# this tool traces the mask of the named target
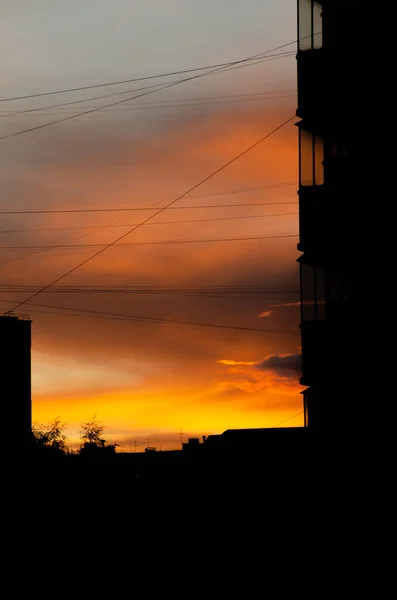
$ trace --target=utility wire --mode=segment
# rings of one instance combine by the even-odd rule
[[[165,221],[147,224],[156,226],[163,225],[209,222],[235,220],[253,219],[286,216],[298,216],[298,211],[293,213],[272,213],[261,215],[255,215],[211,218],[170,221]],[[22,233],[41,232],[63,231],[76,230],[117,228],[130,227],[137,224],[126,224],[116,225],[108,224],[110,225],[82,226],[77,227],[55,228],[21,229],[13,230],[0,230],[0,234],[9,234]]]
[[[94,113],[100,110],[119,105],[124,103],[150,94],[159,91],[170,88],[179,84],[213,74],[223,70],[226,71],[225,67],[221,67],[211,71],[193,76],[173,82],[157,88],[153,90],[149,90],[140,94],[105,105],[65,117],[43,124],[0,137],[0,141],[41,129],[85,115]],[[253,56],[229,64],[233,65],[246,66],[239,63],[245,63],[257,57]],[[260,54],[267,54],[265,52]],[[266,52],[272,52],[270,50]]]
[[[211,96],[202,96],[186,98],[166,99],[154,101],[134,102],[134,107],[142,105],[144,106],[151,105],[183,103],[217,100],[228,99],[235,99],[257,97],[263,96],[273,98],[277,94],[282,95],[289,94],[296,95],[297,91],[295,88],[290,90],[279,90],[256,92],[249,92],[242,94],[231,94]],[[72,105],[89,101],[91,99],[84,99],[75,101],[29,109],[21,109],[18,111],[11,109],[2,109],[0,117],[5,116],[16,115],[43,110],[51,110],[60,107],[69,107],[69,110],[77,110]],[[156,85],[143,87],[98,97],[97,99],[133,92],[160,86],[157,83]],[[87,108],[95,108],[95,106],[90,106]],[[131,108],[127,106],[126,109]]]
[[[4,102],[32,98],[65,93],[97,88],[147,80],[171,76],[215,68],[229,66],[238,63],[242,61],[234,61],[226,63],[222,63],[190,69],[163,73],[154,75],[111,82],[87,86],[82,86],[78,87],[26,95],[22,96],[17,96],[0,99],[0,102]],[[298,41],[296,40],[288,43],[254,55],[248,59],[244,60],[251,60],[269,53],[292,45]]]
[[[120,212],[143,211],[153,211],[157,209],[153,207],[142,207],[138,208],[117,208],[95,209],[70,209],[38,210],[28,211],[24,210],[14,211],[0,211],[0,215],[15,214],[29,215],[34,214],[83,213],[110,212]],[[269,206],[298,205],[298,202],[294,201],[295,202],[281,202],[259,203],[242,203],[230,204],[208,205],[202,205],[174,207],[168,208],[171,210],[200,209],[225,208],[240,207]]]
[[[100,114],[108,112],[115,113],[120,113],[138,110],[147,110],[168,109],[183,108],[195,106],[201,106],[236,103],[271,101],[277,99],[292,98],[296,98],[296,94],[285,95],[257,98],[248,98],[224,100],[199,102],[179,104],[160,104],[153,106],[133,106],[119,107],[107,109],[102,109]],[[71,111],[47,112],[43,109],[42,112],[35,112],[34,116],[47,116],[71,114]],[[31,109],[28,115],[28,111],[24,112],[5,114],[0,114],[0,118],[16,116],[32,116],[30,113],[36,109]],[[74,110],[78,111],[78,107]]]
[[[63,107],[73,109],[75,105],[97,100],[134,93],[138,91],[147,90],[153,90],[155,91],[160,88],[160,84],[156,84],[137,88],[134,88],[109,94],[86,98],[78,100],[59,103],[51,105],[42,106],[29,109],[21,109],[17,111],[13,110],[8,110],[8,114],[0,115],[0,117],[5,116],[9,116],[32,113],[43,110],[50,110]],[[276,59],[277,58],[271,59],[267,56],[266,60],[256,60],[256,62],[250,61],[246,64],[240,65],[243,67],[249,67]],[[146,104],[178,102],[179,100],[174,100],[149,101],[133,103],[139,105]],[[292,93],[296,94],[297,90],[293,90],[289,91],[285,91],[263,92],[263,94],[285,94]],[[238,66],[225,69],[221,72],[228,72],[241,67]],[[202,98],[196,98],[196,100],[211,99],[216,99],[216,97]],[[188,102],[190,99],[182,99],[181,102]],[[248,96],[253,94],[245,94],[242,96]],[[236,97],[240,95],[233,96],[231,94],[230,97]],[[76,109],[81,108],[76,105]],[[283,58],[283,56],[279,56],[279,58]],[[224,98],[229,96],[223,96]]]
[[[63,274],[23,301],[18,303],[12,310],[16,310],[21,306],[64,278],[77,270],[105,251],[112,246],[116,244],[124,238],[159,214],[168,209],[174,204],[189,194],[207,181],[242,157],[294,119],[297,117],[293,115],[260,139],[206,177],[201,180],[196,184],[153,214],[149,216],[143,221],[140,224],[136,225],[127,232],[117,238],[109,244],[102,248],[86,259]]]
[[[274,292],[278,294],[291,293],[296,293],[299,289],[299,285],[259,285],[190,285],[186,286],[166,285],[162,286],[146,285],[90,285],[54,286],[49,293],[57,292],[61,293],[71,291],[109,291],[135,293],[161,293],[165,292],[169,293],[192,292],[209,293],[218,292],[234,294],[243,292],[250,293],[261,293],[265,292],[270,293]],[[23,291],[28,292],[43,287],[39,285],[19,284],[0,284],[0,291],[6,290],[15,291]]]
[[[66,294],[83,295],[100,295],[107,294],[118,295],[123,294],[161,296],[197,298],[195,297],[210,299],[245,300],[265,302],[279,300],[284,300],[286,292],[282,293],[282,296],[258,296],[254,295],[250,296],[242,296],[231,294],[197,293],[185,293],[181,292],[177,293],[169,291],[159,292],[142,291],[112,290],[91,290],[87,291],[81,290],[52,291],[52,290],[47,290],[42,294],[51,294],[58,293],[62,295]],[[26,293],[32,290],[23,289],[19,290],[11,289],[10,290],[5,289],[0,290],[0,294],[21,293]],[[290,292],[294,297],[297,297],[298,291]]]
[[[32,253],[30,253],[27,255],[16,257],[0,262],[0,266],[18,260],[22,260],[26,258],[30,258],[37,255],[45,252],[49,249],[44,248]],[[74,237],[65,244],[62,245],[62,247],[70,246],[70,242],[77,241],[89,236],[95,232],[90,232],[78,237]],[[110,226],[116,226],[121,223],[126,221],[129,217],[114,221]],[[96,227],[95,226],[96,232],[94,233],[98,233],[103,230],[106,226],[100,226]]]
[[[170,319],[152,317],[148,317],[140,315],[133,315],[117,313],[91,310],[57,306],[52,305],[32,304],[32,306],[38,306],[50,308],[54,308],[58,310],[65,310],[91,314],[109,317],[116,317],[123,320],[131,320],[152,323],[164,323],[195,326],[200,327],[227,329],[246,331],[252,331],[260,333],[275,333],[288,335],[299,336],[301,333],[291,331],[283,330],[256,328],[208,323]],[[9,314],[14,311],[12,309],[4,314]],[[1,302],[14,302],[12,301],[5,301],[1,300]],[[28,304],[28,301],[23,302]]]
[[[58,108],[63,107],[71,107],[74,105],[80,104],[94,100],[104,99],[106,98],[118,96],[135,92],[150,89],[154,89],[159,87],[159,83],[154,85],[146,86],[127,90],[115,93],[97,96],[79,100],[64,102],[52,105],[39,107],[28,109],[21,109],[18,111],[9,111],[9,115],[0,115],[3,116],[10,116],[30,113],[42,110]]]
[[[62,228],[49,228],[17,230],[0,230],[0,234],[7,233],[43,232],[54,231],[81,230],[84,229],[96,230],[97,233],[102,230],[110,228],[118,228],[131,227],[137,224],[119,224],[127,219],[122,219],[107,225],[99,225],[95,226]],[[208,222],[224,220],[236,220],[265,217],[290,216],[294,216],[299,213],[273,213],[275,214],[241,216],[235,217],[226,217],[203,219],[184,220],[155,223],[148,223],[148,225],[181,224],[192,222]],[[27,255],[14,257],[6,260],[0,261],[0,266],[19,260],[22,260],[26,258],[31,258],[52,248],[42,248],[36,252],[30,253]],[[91,234],[86,234],[80,237],[69,240],[71,241],[77,241]],[[66,243],[62,245],[62,248],[70,247],[70,243]],[[192,196],[196,198],[200,196]]]
[[[198,199],[210,197],[217,197],[226,195],[230,195],[270,189],[275,189],[285,187],[297,186],[296,181],[291,183],[280,183],[263,186],[259,186],[247,188],[240,188],[216,192],[210,192],[205,194],[186,196],[186,200]],[[159,202],[165,202],[173,198],[171,197],[164,197],[153,201],[157,203],[153,208],[153,210],[157,209]],[[73,209],[75,205],[67,205],[65,209]],[[92,209],[91,204],[85,205],[79,203],[78,206],[88,206]],[[230,206],[244,206],[247,204],[236,204]],[[43,206],[40,210],[50,210]],[[24,213],[27,211],[20,211],[16,214]],[[130,204],[130,202],[124,202],[124,204]],[[148,210],[147,206],[143,210]],[[135,208],[132,210],[141,210]],[[298,202],[294,203],[298,205]],[[15,214],[14,212],[9,214]]]
[[[292,416],[287,418],[273,426],[270,428],[276,428],[288,421],[304,413],[301,411]]]
[[[60,107],[66,107],[91,101],[113,97],[148,89],[154,92],[162,89],[159,84],[126,90],[110,94],[102,95],[79,100],[60,103],[53,105],[11,112],[9,115],[1,115],[4,116],[11,116],[20,114],[31,113],[42,110]],[[263,62],[268,62],[271,60],[276,60],[277,58],[268,58],[229,68],[225,68],[219,71],[220,72],[226,73],[236,69],[243,68],[260,64]],[[211,72],[200,75],[202,76],[210,75],[218,71],[210,71]],[[175,84],[183,82],[184,80],[175,81]],[[283,58],[281,55],[278,58]]]
[[[8,260],[4,260],[0,262],[0,266],[16,260],[22,260],[26,258],[30,258],[38,254],[46,252],[49,249],[45,248],[40,250],[21,257],[15,257]],[[62,247],[66,247],[70,245],[70,242],[77,241],[89,236],[94,232],[89,232],[81,236],[72,238],[68,243],[62,245]],[[118,219],[117,221],[113,221],[109,226],[117,227],[120,224],[125,222],[129,217],[125,217],[122,219]],[[101,231],[107,226],[101,226],[93,228],[96,230],[95,233],[99,233]],[[160,203],[160,200],[155,207],[157,208]]]
[[[295,297],[299,293],[296,291],[287,293],[285,292],[280,296],[270,296],[266,297],[253,295],[249,296],[241,296],[233,294],[229,294],[201,293],[174,292],[170,291],[159,292],[124,290],[66,290],[64,291],[51,289],[41,293],[53,295],[55,293],[61,294],[84,295],[100,295],[107,294],[118,295],[122,294],[137,295],[141,295],[181,297],[193,297],[235,300],[242,300],[267,301],[284,300],[284,296],[290,293]],[[29,289],[1,289],[0,294],[18,293],[16,294],[31,292]]]
[[[140,245],[154,245],[175,244],[198,243],[207,243],[241,241],[249,241],[267,239],[290,238],[298,237],[299,233],[294,233],[292,234],[286,234],[262,236],[247,236],[224,238],[194,239],[180,240],[148,241],[120,243],[121,244],[112,243],[111,246],[118,247],[122,247]],[[58,249],[81,248],[94,247],[109,248],[109,244],[60,244],[60,245],[14,246],[0,246],[0,250],[16,250],[21,249],[25,250],[52,249]]]
[[[166,291],[174,292],[197,291],[208,293],[217,292],[219,291],[232,293],[244,291],[252,293],[262,292],[264,291],[269,292],[273,291],[280,293],[287,291],[298,291],[300,286],[295,284],[287,285],[272,284],[264,285],[259,284],[247,285],[216,285],[212,284],[204,285],[141,285],[77,285],[67,286],[54,286],[51,290],[60,292],[72,290],[103,290],[128,291],[140,293],[141,291],[154,293]],[[22,288],[26,291],[34,289],[39,289],[43,286],[38,285],[20,284],[0,284],[0,291],[6,288],[15,291]]]

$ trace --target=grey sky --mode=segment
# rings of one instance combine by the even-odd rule
[[[41,91],[42,89],[94,84],[104,81],[150,74],[164,70],[188,68],[214,62],[238,59],[291,41],[296,39],[295,0],[129,0],[5,0],[1,0],[0,49],[2,57],[0,72],[2,87],[1,96]],[[279,68],[282,61],[277,61]]]

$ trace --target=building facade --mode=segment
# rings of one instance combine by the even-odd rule
[[[361,112],[363,89],[366,80],[364,72],[363,37],[367,31],[364,3],[356,0],[298,0],[298,40],[297,63],[298,94],[299,166],[299,237],[298,250],[302,253],[298,259],[300,270],[302,370],[301,384],[307,388],[303,391],[305,424],[310,429],[325,430],[339,426],[353,427],[359,410],[360,401],[354,364],[353,319],[351,308],[351,289],[357,262],[358,221],[357,216],[362,208],[362,195],[365,190],[363,171],[367,150]]]

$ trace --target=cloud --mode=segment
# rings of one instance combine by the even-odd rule
[[[263,318],[270,317],[273,312],[274,311],[268,310],[261,312],[258,316],[258,318]]]
[[[280,354],[268,354],[264,359],[257,361],[238,361],[230,359],[223,359],[216,362],[227,367],[227,376],[222,378],[218,383],[216,396],[221,398],[226,396],[237,397],[243,393],[252,395],[251,404],[256,407],[259,398],[263,398],[271,394],[285,399],[289,395],[296,395],[300,390],[298,379],[301,371],[300,364],[302,355],[295,353]]]
[[[276,373],[284,374],[287,372],[301,373],[301,354],[282,354],[278,355],[274,354],[267,356],[260,361],[238,361],[231,359],[223,359],[216,361],[220,364],[228,366],[253,366],[261,371],[270,370]]]
[[[259,362],[255,363],[256,368],[263,371],[270,370],[276,373],[283,375],[286,373],[301,373],[301,354],[288,354],[278,355],[272,354],[274,355],[269,355]]]
[[[217,361],[218,363],[230,366],[245,365],[253,365],[258,364],[254,361],[252,362],[250,361],[246,362],[242,361],[238,361],[227,359],[222,359]]]

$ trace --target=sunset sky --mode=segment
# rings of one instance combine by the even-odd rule
[[[3,3],[0,30],[2,98],[13,98],[229,63],[271,50],[268,55],[210,75],[211,69],[129,83],[0,102],[0,218],[0,311],[9,310],[89,257],[156,212],[136,208],[164,207],[294,115],[296,107],[296,44],[296,16],[296,0],[89,0],[15,0]],[[78,443],[81,425],[95,414],[105,427],[106,440],[119,442],[125,452],[133,447],[179,448],[181,438],[221,433],[228,428],[298,426],[303,424],[299,357],[300,353],[297,250],[297,137],[294,118],[265,141],[166,210],[110,248],[17,310],[32,317],[32,361],[33,421],[44,424],[60,416],[71,444]],[[133,100],[20,135],[7,136],[147,92],[139,88],[164,85],[199,74],[204,75]],[[98,212],[47,212],[84,209]]]

